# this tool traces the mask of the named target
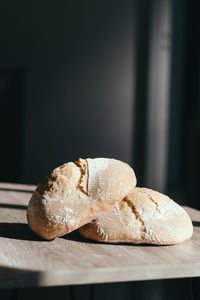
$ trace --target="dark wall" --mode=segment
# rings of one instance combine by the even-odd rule
[[[171,77],[171,89],[169,131],[169,145],[168,168],[168,192],[178,201],[182,204],[190,205],[199,209],[200,207],[198,188],[200,178],[199,175],[200,162],[199,158],[200,144],[200,67],[200,56],[199,58],[200,46],[199,40],[200,32],[200,25],[199,12],[200,6],[199,1],[195,0],[178,0],[173,2],[173,35],[172,46]]]
[[[24,89],[24,102],[23,129],[17,134],[22,135],[22,170],[20,181],[27,183],[36,183],[53,168],[64,162],[74,160],[80,156],[85,157],[105,156],[118,158],[131,163],[131,157],[133,102],[133,69],[134,63],[133,56],[133,4],[131,0],[123,2],[117,0],[105,1],[36,1],[32,2],[22,1],[5,1],[0,3],[0,44],[0,69],[20,68],[26,75]],[[8,164],[10,157],[6,157]]]

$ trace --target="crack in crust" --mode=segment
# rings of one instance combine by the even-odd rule
[[[86,161],[85,159],[86,163],[87,167],[86,165],[87,171],[87,182],[86,183],[87,195],[89,195],[89,174],[90,176],[89,171],[89,167],[87,159]]]
[[[88,177],[89,179],[88,172],[88,165],[87,161],[80,158],[75,162],[74,162],[76,166],[80,168],[81,174],[80,178],[77,185],[77,188],[83,193],[87,196],[88,196]],[[86,183],[85,181],[86,178]]]
[[[160,211],[158,203],[154,200],[152,196],[149,195],[149,199],[156,205],[156,209],[160,214]]]
[[[142,226],[141,231],[142,238],[144,238],[146,233],[146,229],[145,224],[143,220],[140,216],[134,204],[129,199],[125,198],[123,201],[132,209],[133,215],[134,213],[136,220],[137,218],[138,222],[139,220]]]
[[[155,204],[156,208],[156,209],[160,214],[159,204],[155,201],[157,200],[153,200],[155,199],[151,196],[151,194],[146,191],[144,193],[148,195],[146,196],[148,196],[150,201],[151,201]]]

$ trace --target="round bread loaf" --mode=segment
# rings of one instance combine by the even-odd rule
[[[193,232],[193,227],[190,218],[184,209],[167,196],[147,188],[139,188],[135,187],[132,192],[113,208],[106,212],[96,219],[89,223],[79,229],[80,234],[85,237],[93,240],[112,243],[126,242],[127,243],[144,243],[160,245],[167,245],[180,243],[190,238]]]
[[[120,201],[136,186],[136,178],[133,169],[127,164],[115,159],[99,158],[93,159],[79,159],[76,163],[70,162],[63,165],[53,170],[47,178],[38,185],[30,200],[27,211],[27,218],[29,226],[36,234],[45,239],[49,240],[66,234],[89,222],[115,205],[115,203]]]

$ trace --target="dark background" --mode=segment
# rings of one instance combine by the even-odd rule
[[[200,72],[199,39],[200,34],[199,5],[198,0],[146,0],[42,1],[0,1],[0,126],[1,130],[0,159],[0,181],[36,184],[55,167],[67,161],[73,161],[80,157],[112,157],[128,162],[135,169],[139,186],[147,186],[168,194],[178,203],[200,208],[198,190],[200,161],[199,157],[200,147]],[[93,299],[112,297],[118,299],[190,299],[191,293],[190,282],[185,280],[154,281],[156,282],[103,285],[95,285]],[[56,296],[68,299],[82,299],[91,299],[90,287],[76,287],[76,296],[67,288],[48,288],[32,290],[32,297]],[[22,289],[17,295],[20,300],[28,297],[30,290]],[[4,291],[4,299],[10,298],[11,291]]]
[[[1,71],[1,92],[6,106],[2,111],[2,128],[7,131],[2,146],[5,154],[1,161],[6,165],[1,173],[1,180],[29,183],[36,183],[53,168],[62,163],[75,160],[80,156],[85,157],[114,157],[130,162],[132,157],[133,95],[133,12],[132,1],[127,1],[122,5],[121,1],[46,1],[10,1],[5,1],[0,10],[1,34],[0,65]],[[11,163],[10,158],[15,155]]]

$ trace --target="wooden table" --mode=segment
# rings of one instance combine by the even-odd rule
[[[132,281],[173,278],[196,277],[200,277],[200,211],[187,207],[185,207],[192,219],[194,227],[194,233],[192,239],[179,245],[171,246],[154,246],[118,245],[104,244],[88,241],[80,237],[77,232],[72,233],[50,242],[42,241],[33,234],[27,225],[26,214],[27,205],[35,186],[0,183],[0,288],[7,288],[31,286],[49,286],[70,285],[115,282]]]

